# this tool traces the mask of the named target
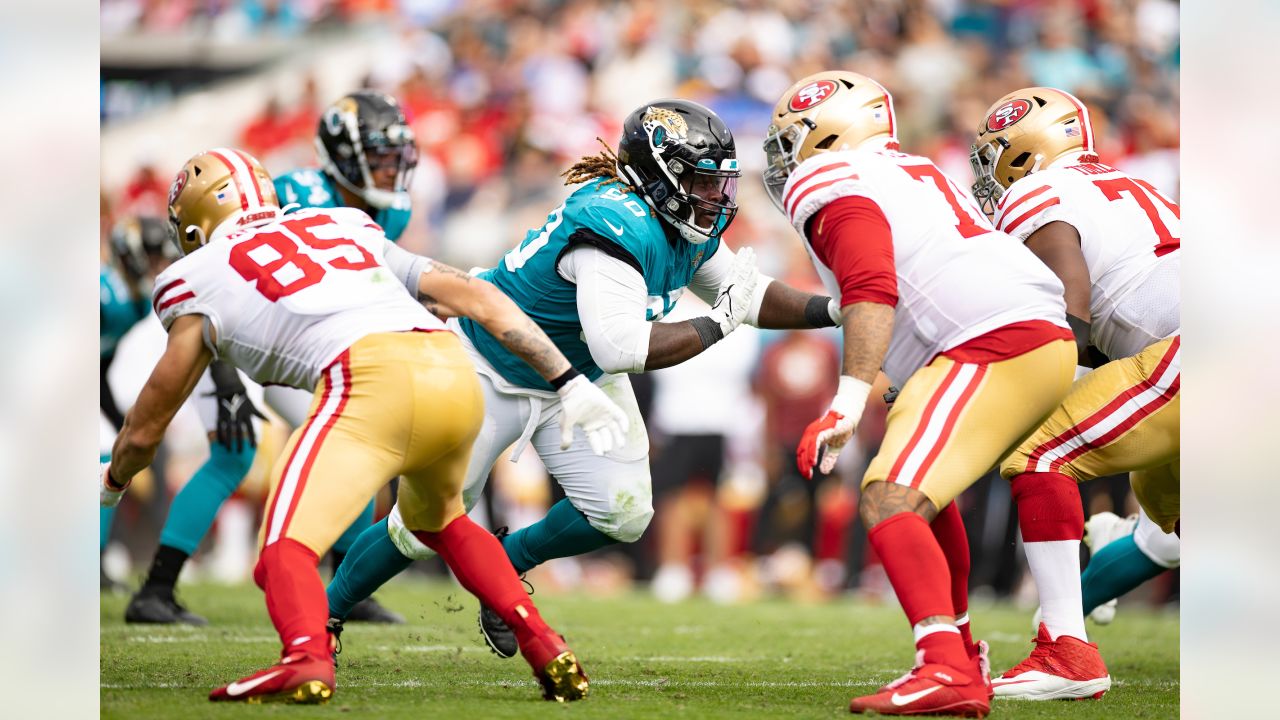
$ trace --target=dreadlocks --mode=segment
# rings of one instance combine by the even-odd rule
[[[597,140],[603,148],[603,152],[592,156],[584,156],[560,176],[565,178],[565,185],[580,184],[596,178],[608,178],[604,184],[615,183],[627,186],[631,185],[618,172],[618,158],[612,149],[598,136]]]

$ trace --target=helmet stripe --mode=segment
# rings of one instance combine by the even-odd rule
[[[889,132],[892,142],[897,143],[898,139],[896,132],[896,122],[892,97],[886,88],[875,80],[868,77],[867,79],[884,93],[884,99],[886,103],[888,116]]]
[[[1067,92],[1059,90],[1060,94],[1066,98],[1077,110],[1082,126],[1082,142],[1085,151],[1091,153],[1095,152],[1093,145],[1093,136],[1090,117],[1086,106],[1077,98],[1073,95]]]
[[[253,163],[248,155],[239,149],[235,149],[234,152],[245,164],[255,192],[259,206],[265,205],[265,200],[258,179],[256,172],[254,172]]]
[[[210,152],[222,160],[232,170],[234,179],[241,194],[242,200],[242,209],[246,210],[263,208],[263,202],[260,189],[257,185],[256,179],[249,163],[245,162],[237,150],[226,148],[218,148]]]

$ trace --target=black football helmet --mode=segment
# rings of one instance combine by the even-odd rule
[[[360,90],[345,96],[328,107],[320,118],[316,139],[316,149],[324,171],[345,188],[359,197],[372,208],[385,209],[398,203],[408,208],[407,193],[412,173],[418,161],[418,153],[414,135],[398,102],[391,95],[367,90]],[[397,170],[393,190],[378,189],[373,178],[373,171],[392,166]]]
[[[737,214],[736,191],[740,175],[734,140],[728,127],[712,110],[697,103],[679,99],[662,99],[645,104],[627,116],[617,151],[619,171],[654,210],[689,242],[699,244],[721,236]]]
[[[111,249],[125,271],[135,280],[152,275],[152,259],[175,260],[180,256],[172,225],[165,219],[158,217],[140,216],[126,218],[116,223],[112,229],[110,236]]]

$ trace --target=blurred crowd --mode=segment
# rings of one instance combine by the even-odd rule
[[[185,34],[248,43],[259,37],[330,37],[351,23],[386,36],[369,61],[363,84],[397,95],[415,129],[422,156],[412,185],[415,215],[400,244],[461,267],[490,266],[568,193],[557,176],[579,157],[616,141],[624,115],[648,99],[676,95],[705,103],[718,112],[734,131],[744,172],[730,246],[755,246],[763,270],[799,286],[818,287],[810,263],[786,222],[767,200],[760,181],[761,147],[773,103],[794,80],[819,70],[839,68],[871,75],[894,95],[904,150],[929,156],[960,182],[969,181],[968,150],[974,132],[993,100],[1018,87],[1048,84],[1073,92],[1089,105],[1103,161],[1146,179],[1173,197],[1178,197],[1179,7],[1173,0],[857,0],[618,2],[611,0],[102,0],[103,40]],[[653,576],[655,591],[675,599],[699,588],[725,600],[775,588],[821,597],[849,587],[888,592],[856,522],[856,482],[879,441],[884,406],[870,409],[858,436],[860,452],[846,453],[833,480],[813,485],[800,480],[790,455],[803,426],[825,408],[838,374],[838,334],[760,332],[680,367],[633,379],[651,403],[656,520],[639,549],[603,564],[601,585]],[[258,156],[273,173],[315,163],[313,137],[320,110],[336,97],[320,97],[321,78],[301,73],[294,92],[264,97],[253,120],[205,144],[238,144]],[[973,585],[1007,595],[1018,588],[1016,532],[1006,483],[988,478],[960,498],[975,553]],[[126,185],[103,188],[103,226],[132,213],[162,214],[171,171],[142,161]],[[489,507],[496,520],[514,524],[555,491],[537,469],[512,465]],[[1128,512],[1124,480],[1085,489],[1091,508]]]

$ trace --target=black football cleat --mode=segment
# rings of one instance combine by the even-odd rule
[[[374,597],[370,596],[354,605],[344,621],[353,622],[362,622],[382,624],[405,624],[406,620],[402,615],[381,605]]]
[[[331,656],[334,662],[335,670],[338,666],[338,656],[342,651],[341,635],[344,628],[344,620],[337,617],[331,617],[327,620],[326,631],[330,636],[331,640],[330,644],[332,649]]]
[[[519,651],[519,646],[515,634],[496,612],[482,604],[479,611],[478,622],[481,634],[485,642],[494,654],[505,660],[515,656]]]
[[[162,591],[148,590],[144,588],[133,595],[125,611],[125,623],[160,624],[185,624],[195,626],[204,626],[209,623],[205,618],[189,611],[178,602],[171,591]]]

